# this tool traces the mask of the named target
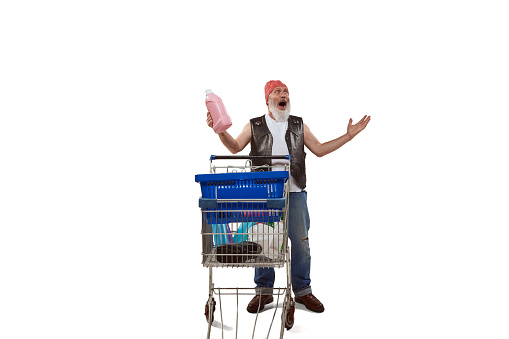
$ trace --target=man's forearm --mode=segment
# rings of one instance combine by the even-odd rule
[[[240,151],[238,142],[227,132],[226,131],[218,134],[221,141],[224,145],[232,154],[236,154]]]
[[[317,156],[321,157],[335,151],[341,147],[352,139],[348,134],[347,134],[335,139],[322,144],[319,148],[319,152]]]

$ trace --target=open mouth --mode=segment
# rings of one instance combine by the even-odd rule
[[[278,103],[278,107],[279,109],[284,111],[286,109],[287,105],[287,104],[286,100],[282,100]]]

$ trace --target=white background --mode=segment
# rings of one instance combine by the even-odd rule
[[[344,134],[350,117],[357,121],[366,113],[373,119],[360,135],[335,153],[319,159],[308,152],[308,195],[311,218],[312,282],[314,293],[326,306],[323,315],[297,309],[294,329],[284,335],[289,338],[509,338],[509,245],[507,138],[509,80],[508,13],[503,1],[311,1],[102,1],[5,1],[0,6],[0,228],[0,338],[200,338],[206,335],[205,308],[208,272],[201,264],[199,189],[193,175],[208,172],[208,156],[227,152],[205,121],[204,89],[211,88],[224,100],[234,124],[229,131],[236,137],[250,118],[266,113],[263,88],[267,80],[280,79],[289,86],[294,115],[301,116],[319,140],[324,142]],[[220,270],[216,280],[232,286],[253,287],[251,269]],[[235,335],[235,314],[225,321],[226,335]],[[245,318],[248,299],[241,299],[240,315]],[[284,284],[284,271],[278,271],[276,284]],[[242,321],[240,326],[250,328],[252,318]],[[221,336],[217,321],[212,335]]]

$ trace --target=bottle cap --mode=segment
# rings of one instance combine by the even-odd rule
[[[208,89],[204,92],[207,94],[212,94],[213,93],[211,89]]]

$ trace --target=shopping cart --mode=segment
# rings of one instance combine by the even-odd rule
[[[238,295],[272,294],[277,297],[276,305],[278,305],[281,296],[283,303],[281,321],[280,339],[284,336],[284,329],[291,329],[294,322],[295,304],[291,295],[291,270],[288,239],[288,225],[287,220],[288,200],[289,156],[216,156],[212,155],[210,159],[210,174],[196,175],[195,180],[200,183],[202,195],[198,202],[202,212],[202,264],[209,269],[209,295],[205,308],[205,314],[208,325],[207,338],[210,338],[212,324],[216,307],[215,294],[219,299],[222,332],[223,328],[221,301],[221,295],[237,295],[237,314],[236,337],[238,332]],[[213,282],[213,268],[264,267],[286,268],[286,287],[260,288],[216,287]],[[282,171],[266,166],[253,167],[251,161],[256,158],[288,160]],[[246,160],[243,165],[216,166],[215,160]],[[270,333],[278,307],[275,307],[267,338]],[[253,337],[258,317],[258,310],[253,329]]]

